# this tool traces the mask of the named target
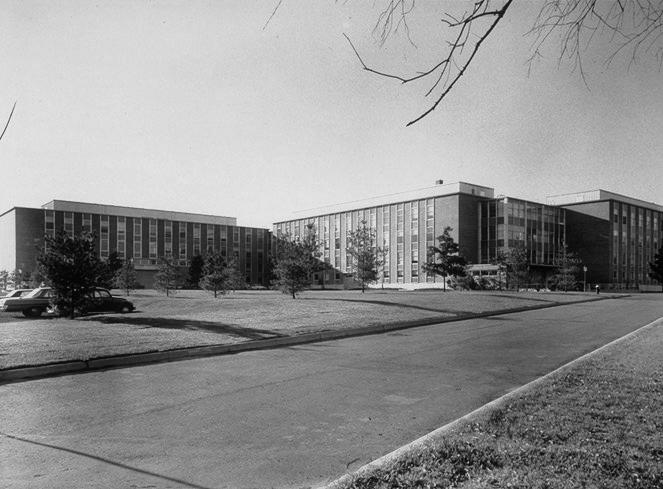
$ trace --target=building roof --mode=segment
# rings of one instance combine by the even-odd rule
[[[54,200],[43,205],[42,209],[51,210],[120,216],[140,218],[146,218],[203,223],[236,226],[238,221],[235,217],[231,217],[202,214],[160,210],[99,204],[78,202],[61,200]]]
[[[547,205],[558,205],[556,206],[571,205],[598,201],[613,200],[658,211],[663,213],[663,206],[652,202],[649,202],[600,189],[587,191],[550,196],[546,198]]]
[[[383,195],[331,205],[296,211],[295,211],[291,217],[277,222],[282,222],[344,212],[357,210],[392,204],[461,193],[489,198],[494,198],[494,188],[462,182],[456,182],[447,184],[437,184],[434,186],[401,192]]]

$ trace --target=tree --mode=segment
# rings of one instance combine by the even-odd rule
[[[102,261],[104,265],[100,270],[99,275],[96,282],[98,286],[110,289],[114,287],[117,273],[123,267],[123,260],[120,259],[117,251],[112,251],[106,259]]]
[[[131,291],[135,289],[138,284],[137,275],[133,262],[133,260],[126,260],[115,274],[115,281],[114,285],[118,288],[124,290],[127,296]]]
[[[293,239],[288,233],[277,236],[276,252],[274,269],[274,273],[276,277],[273,284],[278,287],[285,293],[291,294],[293,299],[296,299],[296,294],[309,287],[311,283],[311,274],[314,269],[314,262],[312,258],[316,250],[312,248],[312,242],[305,238]]]
[[[555,272],[553,279],[556,288],[563,291],[576,290],[578,283],[577,277],[581,270],[582,261],[576,253],[569,251],[568,246],[564,242],[553,258],[553,264],[555,267]]]
[[[201,255],[194,255],[191,260],[191,262],[188,271],[188,276],[187,285],[192,288],[198,288],[201,279],[203,274],[203,269],[205,261]]]
[[[217,293],[225,294],[226,290],[231,287],[231,271],[226,263],[225,259],[220,252],[211,252],[206,255],[202,271],[202,277],[199,284],[203,289],[215,292],[213,297],[217,298]]]
[[[376,235],[375,230],[371,229],[364,219],[356,230],[350,231],[347,241],[346,253],[349,260],[351,260],[351,269],[355,278],[361,285],[362,294],[364,293],[367,285],[377,281],[379,270],[382,264],[382,249],[376,246]]]
[[[158,270],[154,278],[154,286],[157,290],[164,291],[167,297],[169,296],[171,291],[177,288],[181,283],[181,273],[179,269],[175,264],[172,258],[168,257],[161,257],[160,264]]]
[[[240,266],[239,258],[235,256],[227,263],[228,288],[233,291],[247,288],[247,282],[245,277],[241,271]]]
[[[654,256],[654,261],[649,263],[650,270],[649,277],[657,281],[661,284],[663,292],[663,245]]]
[[[0,289],[5,290],[7,289],[7,287],[9,280],[9,272],[6,270],[0,270]]]
[[[45,235],[45,246],[37,259],[40,271],[53,289],[54,295],[53,302],[63,315],[73,318],[78,311],[84,310],[88,300],[88,295],[105,269],[105,264],[101,261],[96,252],[94,242],[94,235],[86,232],[72,236],[61,230],[53,236]]]
[[[541,57],[541,47],[558,33],[561,40],[559,58],[569,60],[585,80],[582,58],[583,52],[600,39],[608,41],[613,46],[606,62],[611,63],[618,54],[625,53],[630,63],[635,62],[641,53],[652,54],[660,64],[663,59],[663,0],[546,0],[534,24],[527,32],[533,40],[531,54],[528,61],[531,65]],[[416,69],[413,75],[400,75],[379,70],[368,66],[348,36],[344,35],[365,71],[409,84],[430,80],[425,96],[433,98],[429,108],[409,122],[408,126],[419,121],[435,110],[469,68],[481,46],[491,35],[512,6],[513,0],[475,0],[464,2],[451,2],[452,8],[459,8],[456,12],[447,11],[442,14],[441,25],[446,46],[432,66]],[[415,10],[415,0],[389,0],[379,16],[373,30],[383,45],[394,32],[404,30],[409,42],[414,45],[409,27],[408,20]],[[437,19],[436,13],[428,17]]]
[[[444,277],[443,284],[443,288],[446,292],[446,276],[464,276],[467,263],[465,258],[459,253],[459,246],[454,240],[450,233],[454,229],[448,225],[444,230],[442,235],[437,237],[438,243],[438,247],[432,246],[428,247],[427,261],[423,266],[424,271]]]
[[[495,258],[492,262],[499,266],[501,271],[506,277],[506,282],[505,286],[508,290],[510,284],[514,283],[518,291],[523,283],[528,283],[529,279],[529,251],[522,245],[518,245],[505,251],[500,250]]]

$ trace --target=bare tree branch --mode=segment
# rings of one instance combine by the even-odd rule
[[[17,102],[15,100],[15,102],[9,116],[4,128],[1,134],[0,135],[0,141],[1,141],[8,127],[15,109],[16,105]]]
[[[453,32],[452,40],[448,42],[448,49],[438,62],[431,67],[412,76],[402,76],[378,70],[367,65],[348,36],[344,34],[364,70],[382,76],[398,80],[405,84],[434,75],[432,84],[426,93],[427,97],[439,90],[439,95],[429,108],[419,116],[407,123],[407,127],[414,124],[422,119],[435,110],[440,103],[463,75],[473,60],[481,45],[500,21],[510,6],[513,0],[503,0],[500,8],[493,8],[494,1],[488,0],[475,0],[471,11],[458,18],[448,13],[441,21]],[[401,24],[407,26],[405,19],[414,7],[414,0],[390,0],[387,6],[378,19],[375,29],[380,29],[380,39],[382,44]],[[473,29],[477,23],[479,34],[474,34]],[[470,54],[465,56],[464,51],[467,46],[470,50]],[[481,25],[485,19],[491,19],[487,25]],[[400,15],[399,20],[395,20],[396,15]]]
[[[546,0],[540,11],[534,24],[526,33],[533,38],[530,55],[527,60],[529,73],[535,61],[543,58],[542,46],[556,37],[560,40],[558,62],[569,61],[589,89],[583,60],[591,46],[597,47],[598,41],[608,41],[607,47],[612,51],[600,54],[609,66],[618,55],[630,56],[628,68],[638,62],[641,54],[651,55],[663,70],[663,0]],[[441,19],[446,41],[439,55],[439,61],[429,68],[410,75],[400,75],[377,69],[366,63],[348,36],[344,34],[365,71],[381,76],[398,80],[404,84],[427,78],[433,80],[424,95],[435,98],[428,109],[407,124],[412,125],[434,111],[468,69],[481,46],[494,30],[512,4],[513,0],[467,0],[468,10],[462,15],[446,12]],[[380,46],[401,27],[405,29],[409,42],[414,45],[407,20],[415,6],[415,0],[383,0],[385,4],[373,29],[373,35],[378,38]]]
[[[277,11],[281,5],[283,0],[279,0],[275,7],[270,16],[267,20],[262,30],[264,31],[272,19],[275,15]]]

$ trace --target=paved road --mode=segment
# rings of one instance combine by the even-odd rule
[[[0,486],[13,488],[190,487],[204,488],[299,487],[317,486],[382,455],[579,356],[662,316],[663,302],[659,296],[640,296],[425,327],[380,335],[282,349],[53,378],[0,386]]]

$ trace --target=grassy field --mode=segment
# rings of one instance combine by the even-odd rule
[[[538,385],[534,389],[475,420],[462,425],[440,441],[397,460],[384,469],[358,478],[342,487],[355,489],[380,488],[460,488],[465,489],[500,488],[570,489],[579,487],[620,489],[624,488],[663,489],[663,355],[663,326],[648,330],[617,346],[611,347]]]
[[[279,336],[397,322],[436,318],[460,317],[474,313],[545,304],[572,302],[594,297],[584,294],[444,292],[438,290],[410,292],[371,290],[363,294],[359,291],[308,291],[295,300],[276,291],[239,291],[214,299],[210,293],[199,291],[179,291],[171,298],[150,290],[137,292],[128,297],[137,307],[136,313],[93,315],[73,320],[62,318],[27,319],[16,313],[0,313],[0,368],[40,364],[69,360],[83,360],[98,356],[155,351],[206,345],[229,344]]]

